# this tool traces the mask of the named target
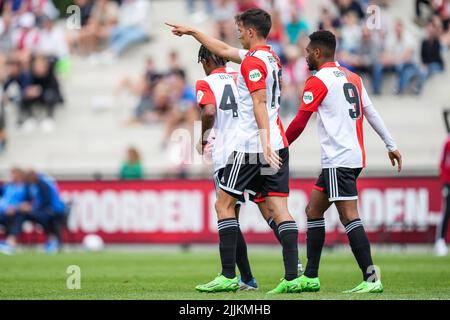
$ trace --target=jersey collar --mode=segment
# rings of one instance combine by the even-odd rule
[[[215,69],[210,73],[210,75],[218,73],[227,73],[226,68],[227,67],[223,67]]]
[[[317,69],[320,70],[324,68],[340,67],[339,66],[341,65],[336,61],[332,62],[328,62],[324,64],[319,68]]]
[[[257,51],[257,50],[270,51],[272,50],[272,47],[269,45],[258,45],[260,46],[256,46],[250,49],[248,52],[249,53]]]

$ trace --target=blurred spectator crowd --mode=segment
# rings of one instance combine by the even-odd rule
[[[304,48],[308,42],[308,35],[316,29],[328,29],[338,37],[337,60],[344,66],[363,75],[372,94],[421,94],[429,78],[444,71],[450,40],[450,0],[412,0],[409,5],[414,6],[415,17],[392,17],[389,13],[394,0],[323,0],[317,20],[306,19],[306,8],[309,0],[186,0],[186,10],[190,20],[204,31],[210,32],[207,27],[212,22],[214,36],[238,47],[234,18],[237,13],[258,6],[271,13],[273,26],[268,41],[283,63],[282,117],[291,116],[297,112],[300,94],[310,73],[306,64]],[[0,153],[7,143],[5,109],[16,108],[17,124],[24,132],[33,132],[39,124],[43,132],[51,132],[55,126],[55,110],[64,103],[64,76],[71,72],[71,61],[75,56],[94,64],[112,64],[119,61],[125,52],[136,44],[148,42],[151,38],[151,0],[65,0],[66,5],[75,4],[80,11],[76,14],[63,12],[60,0],[0,0]],[[194,79],[189,77],[177,51],[173,50],[168,54],[164,70],[157,69],[152,55],[145,59],[142,73],[135,79],[129,76],[119,78],[115,93],[127,92],[138,98],[129,125],[163,123],[164,131],[161,148],[170,148],[169,138],[176,129],[184,127],[193,132],[194,122],[200,118],[193,87]],[[124,178],[142,177],[138,153],[129,150],[129,164],[121,169],[120,176]],[[389,91],[386,81],[389,76],[396,82]]]
[[[53,120],[55,107],[64,101],[62,95],[58,78],[55,71],[57,66],[61,66],[68,54],[68,47],[63,30],[55,24],[58,12],[51,1],[21,1],[1,0],[0,5],[1,16],[0,23],[0,74],[2,115],[0,140],[3,148],[6,142],[5,123],[5,109],[10,101],[17,106],[18,112],[17,124],[27,131],[31,131],[36,125],[34,109],[35,105],[43,106],[45,111],[45,117],[41,124],[44,131],[51,131],[54,126]]]
[[[56,253],[60,248],[62,237],[62,231],[66,224],[69,206],[64,203],[60,197],[58,188],[56,182],[49,176],[42,173],[38,173],[33,170],[25,171],[19,168],[13,168],[10,172],[10,178],[0,187],[0,232],[4,234],[5,241],[0,241],[0,253],[11,254],[15,251],[19,238],[23,232],[23,224],[27,221],[40,226],[46,235],[47,240],[44,248],[47,253]]]
[[[33,132],[38,125],[39,109],[44,109],[44,117],[40,123],[41,129],[45,132],[53,132],[55,125],[54,114],[57,106],[64,103],[63,91],[61,85],[65,74],[70,72],[71,56],[76,55],[86,57],[87,61],[114,61],[134,44],[149,41],[148,27],[150,2],[146,0],[74,0],[73,2],[80,10],[66,21],[56,19],[64,17],[66,11],[61,13],[55,8],[59,1],[43,0],[0,0],[0,95],[1,99],[0,120],[0,151],[5,148],[7,138],[5,128],[6,122],[5,118],[7,105],[14,105],[17,109],[17,125],[26,132]]]
[[[305,6],[308,0],[204,0],[204,15],[199,7],[195,7],[196,1],[187,0],[187,7],[194,21],[200,22],[208,16],[213,18],[215,36],[229,43],[236,43],[234,17],[238,12],[254,7],[262,7],[272,14],[273,25],[269,38],[269,42],[280,57],[283,64],[283,110],[288,113],[295,113],[298,106],[298,96],[309,73],[306,65],[304,48],[308,42],[308,34],[317,29],[331,30],[338,37],[338,48],[337,59],[340,64],[369,78],[373,94],[378,95],[383,94],[383,82],[389,73],[396,76],[396,84],[392,89],[392,94],[421,94],[427,79],[434,74],[444,72],[444,56],[448,50],[450,42],[450,0],[416,0],[416,17],[411,17],[422,31],[418,31],[426,36],[418,39],[416,33],[412,33],[409,25],[397,16],[395,21],[389,21],[386,17],[392,0],[335,0],[323,1],[323,5],[316,25],[310,25],[305,18]]]

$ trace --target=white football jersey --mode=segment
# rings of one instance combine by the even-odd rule
[[[259,46],[248,51],[244,50],[239,51],[242,61],[238,78],[239,104],[239,126],[237,134],[237,138],[236,151],[248,153],[259,153],[263,152],[259,135],[259,131],[254,114],[253,104],[251,93],[258,90],[265,89],[267,100],[267,109],[269,118],[270,130],[270,141],[273,150],[279,150],[288,146],[288,144],[282,124],[279,116],[281,87],[281,64],[276,54],[271,50],[270,46]]]
[[[340,66],[338,62],[330,62],[325,64],[312,76],[306,82],[300,109],[318,113],[318,132],[321,143],[321,159],[323,168],[334,168],[338,167],[357,168],[366,167],[366,158],[364,145],[363,130],[364,107],[372,104],[364,87],[361,78],[356,74]]]
[[[198,105],[201,108],[209,104],[216,106],[216,115],[212,133],[215,137],[212,155],[214,167],[214,172],[225,167],[229,156],[234,151],[236,142],[236,131],[238,123],[238,91],[236,83],[237,79],[237,72],[230,67],[215,69],[210,75],[196,82],[196,93]]]

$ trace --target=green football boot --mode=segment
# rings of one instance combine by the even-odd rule
[[[299,281],[299,277],[289,281],[283,278],[278,286],[272,290],[266,293],[268,294],[272,294],[291,293],[301,293],[302,291],[300,280]]]
[[[236,292],[239,288],[238,278],[236,277],[232,279],[227,278],[223,275],[219,274],[215,279],[208,283],[199,285],[195,287],[196,290],[200,292],[216,293],[217,292]]]
[[[356,287],[353,289],[344,291],[343,293],[382,293],[384,289],[382,284],[380,280],[375,281],[377,282],[370,282],[364,281]]]
[[[301,286],[303,292],[318,292],[320,289],[320,281],[318,277],[314,278],[310,278],[304,275],[302,275],[299,279]]]

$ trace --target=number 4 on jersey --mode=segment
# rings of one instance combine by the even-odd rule
[[[219,108],[224,111],[228,110],[232,110],[233,112],[233,116],[234,118],[238,117],[238,111],[237,113],[238,105],[235,96],[234,96],[232,88],[230,84],[226,84],[228,85],[225,85],[224,90],[220,104]]]

